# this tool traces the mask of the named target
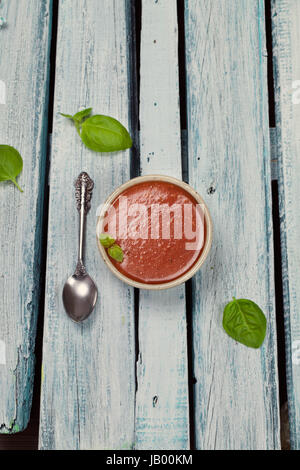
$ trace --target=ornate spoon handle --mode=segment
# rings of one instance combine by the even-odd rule
[[[94,183],[93,181],[86,172],[82,172],[78,177],[75,183],[75,194],[77,209],[79,211],[80,215],[79,242],[78,261],[75,273],[76,276],[81,276],[86,274],[86,270],[83,261],[84,232],[85,222],[85,217],[88,212],[90,208],[90,203],[92,196],[92,192],[94,187]]]

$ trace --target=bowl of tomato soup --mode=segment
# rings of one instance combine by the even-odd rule
[[[101,208],[97,223],[97,239],[98,247],[104,261],[112,272],[121,280],[132,286],[143,289],[161,290],[177,286],[192,277],[205,261],[211,247],[213,230],[210,213],[203,199],[191,186],[173,177],[157,175],[150,175],[135,178],[122,185],[111,194]],[[109,251],[100,242],[99,238],[101,234],[107,234],[121,249],[123,253],[122,263],[108,255]]]

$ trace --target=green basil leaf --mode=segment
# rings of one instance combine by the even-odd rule
[[[60,115],[66,118],[73,120],[73,116],[68,114],[60,113]]]
[[[70,119],[80,124],[84,118],[90,116],[91,112],[92,112],[92,108],[88,108],[81,111],[80,111],[73,115],[68,114],[60,113],[63,117]]]
[[[223,327],[229,336],[230,336],[237,341],[249,347],[255,348],[259,348],[262,344],[265,338],[266,332],[266,324],[267,326],[266,318],[260,307],[251,300],[243,299],[238,299],[233,298],[233,301],[227,304],[224,310],[223,319]]]
[[[0,145],[0,181],[12,181],[21,192],[24,192],[17,183],[16,178],[21,172],[23,167],[23,161],[21,156],[17,150],[10,146],[4,145]]]
[[[123,251],[119,245],[115,244],[108,248],[108,252],[109,256],[119,262],[122,262],[124,258],[124,256]]]
[[[87,109],[80,111],[73,116],[73,120],[78,122],[81,123],[84,118],[90,116],[91,112],[92,112],[92,108],[87,108]]]
[[[126,128],[117,120],[108,116],[100,115],[97,115],[87,118],[82,125],[81,137],[84,144],[93,151],[100,152],[111,152],[128,149],[132,147],[132,140]]]
[[[102,233],[99,238],[100,242],[103,247],[108,248],[112,246],[115,242],[115,238],[114,240],[110,235],[106,233]]]
[[[92,108],[87,108],[87,109],[80,111],[73,116],[72,115],[60,113],[63,117],[67,118],[73,121],[79,136],[81,136],[81,131],[80,127],[84,118],[89,116],[91,114],[92,110]]]

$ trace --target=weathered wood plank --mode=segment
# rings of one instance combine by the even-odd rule
[[[114,277],[101,260],[96,243],[96,209],[106,198],[115,187],[129,179],[129,151],[108,155],[95,154],[83,146],[72,124],[60,116],[59,112],[72,113],[83,107],[93,106],[95,112],[113,116],[128,127],[129,113],[129,96],[128,52],[130,37],[130,28],[125,27],[129,3],[122,0],[65,0],[60,2],[57,46],[56,77],[50,184],[50,205],[48,245],[47,287],[46,294],[40,441],[40,449],[123,449],[132,447],[134,438],[135,386],[135,347],[133,290]],[[87,218],[86,245],[86,264],[99,289],[99,296],[95,312],[85,324],[79,325],[73,323],[65,314],[62,303],[62,288],[66,279],[73,271],[77,253],[78,216],[75,206],[73,182],[82,170],[86,170],[95,182],[91,211]]]
[[[278,171],[279,173],[278,166],[278,140],[277,131],[276,127],[269,128],[270,132],[270,142],[271,162],[271,177],[273,181],[278,180]]]
[[[299,253],[300,231],[299,196],[300,152],[299,130],[300,126],[300,102],[299,98],[300,76],[300,59],[299,55],[300,37],[300,3],[296,0],[272,1],[273,43],[274,54],[276,113],[276,122],[278,139],[279,183],[282,254],[284,290],[284,309],[286,336],[287,379],[291,445],[293,449],[300,449],[300,316],[299,312],[300,298],[300,280],[299,275],[300,257]]]
[[[136,449],[189,449],[189,421],[188,388],[185,300],[185,290],[183,285],[177,288],[162,292],[140,291],[139,330],[139,356],[137,376],[138,386],[136,400]],[[181,179],[181,151],[178,74],[178,42],[176,2],[167,2],[151,0],[143,0],[142,5],[141,61],[140,118],[141,170],[142,174],[167,174]]]
[[[49,52],[51,21],[51,0],[13,0],[0,4],[0,15],[6,18],[7,26],[0,30],[0,78],[1,82],[0,121],[0,143],[15,146],[20,152],[24,161],[24,167],[18,182],[25,192],[21,194],[12,183],[0,183],[0,295],[1,299],[0,354],[0,433],[12,433],[24,430],[28,422],[31,408],[34,374],[34,348],[39,299],[40,267],[44,178],[46,162]]]
[[[185,0],[186,33],[189,171],[190,183],[206,198],[214,223],[214,241],[210,256],[201,270],[193,279],[193,293],[194,373],[197,382],[194,387],[196,442],[197,449],[271,449],[280,447],[279,434],[276,334],[274,305],[272,223],[271,213],[270,166],[264,12],[263,1],[205,0]],[[253,350],[235,342],[222,330],[222,313],[225,305],[233,296],[250,298],[259,304],[266,314],[268,323],[267,336],[261,350]]]

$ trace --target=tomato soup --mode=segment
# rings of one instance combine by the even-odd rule
[[[142,283],[153,284],[170,282],[182,276],[196,263],[200,256],[205,242],[205,223],[204,210],[190,194],[179,186],[168,182],[158,181],[149,181],[135,184],[122,192],[111,204],[105,216],[102,230],[115,238],[118,245],[123,249],[124,259],[121,264],[113,259],[110,260],[120,272],[131,279]]]

